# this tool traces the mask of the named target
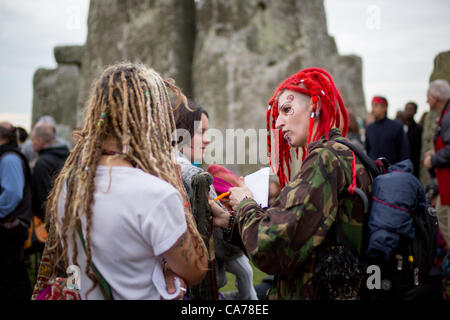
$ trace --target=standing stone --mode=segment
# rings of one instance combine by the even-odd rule
[[[434,60],[434,68],[432,73],[430,77],[430,82],[431,82],[438,79],[443,79],[450,83],[450,50],[448,51],[442,52],[437,55]]]
[[[193,98],[210,113],[210,127],[220,129],[223,134],[222,142],[226,141],[226,128],[245,130],[236,133],[241,139],[250,140],[244,152],[234,152],[234,159],[223,158],[221,163],[237,162],[239,156],[244,156],[246,164],[254,162],[253,166],[229,166],[240,174],[253,171],[261,165],[267,165],[265,139],[257,129],[265,129],[265,110],[273,91],[280,81],[303,68],[312,67],[323,67],[332,74],[347,106],[357,116],[365,118],[367,113],[365,106],[362,82],[362,62],[358,56],[339,56],[334,39],[328,33],[323,0],[286,0],[282,1],[254,0],[104,0],[92,0],[89,7],[87,40],[83,50],[61,47],[55,48],[55,57],[61,66],[80,65],[77,61],[82,54],[81,77],[78,81],[79,93],[77,99],[77,124],[81,125],[84,118],[83,109],[89,97],[89,91],[92,83],[108,65],[123,61],[140,62],[152,67],[165,78],[172,77],[188,97]],[[249,158],[258,153],[257,162]]]
[[[64,47],[55,47],[54,52],[55,58],[58,63],[57,69],[47,69],[41,68],[36,71],[33,78],[33,96],[32,119],[33,126],[41,116],[50,115],[54,118],[57,124],[58,136],[70,142],[71,129],[76,125],[77,105],[77,99],[79,91],[81,74],[80,73],[81,56],[82,46],[66,46]]]
[[[304,68],[311,67],[322,67],[332,74],[347,106],[357,115],[365,118],[366,112],[362,86],[361,59],[354,56],[339,57],[334,39],[328,35],[323,0],[299,1],[291,0],[279,1],[199,0],[197,4],[197,37],[194,57],[193,74],[194,96],[197,102],[209,111],[211,127],[221,129],[225,138],[225,129],[230,128],[237,129],[266,128],[265,117],[268,102],[276,86],[288,76]],[[255,166],[230,166],[240,173],[252,171],[263,162]],[[267,147],[259,145],[258,153],[265,152],[259,148]],[[240,150],[233,149],[235,154]]]
[[[74,64],[80,66],[82,61],[83,51],[84,47],[82,46],[58,46],[54,48],[54,55],[55,59],[58,64]]]
[[[187,95],[191,95],[191,71],[195,38],[195,0],[125,0],[91,0],[88,18],[88,34],[84,52],[82,71],[83,80],[78,101],[79,111],[83,108],[88,98],[90,88],[94,79],[109,65],[124,61],[143,63],[154,69],[165,78],[172,77]],[[83,116],[79,113],[78,122],[82,121]]]

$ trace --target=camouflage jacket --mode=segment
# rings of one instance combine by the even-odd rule
[[[313,284],[313,276],[315,253],[318,247],[323,242],[338,214],[341,219],[342,230],[360,253],[362,242],[363,209],[361,201],[356,201],[356,195],[351,196],[343,190],[352,182],[352,151],[346,146],[332,140],[343,139],[339,130],[334,129],[329,132],[329,141],[323,139],[309,145],[309,154],[302,165],[300,171],[282,191],[270,208],[262,209],[253,199],[244,199],[238,206],[236,223],[233,232],[235,236],[238,232],[248,254],[256,266],[267,273],[276,275],[270,294],[270,299],[315,299],[317,292]],[[370,196],[372,187],[370,177],[360,161],[356,158],[357,186]],[[342,161],[342,163],[330,149],[334,149]]]

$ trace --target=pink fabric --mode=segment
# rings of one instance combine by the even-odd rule
[[[234,187],[234,186],[220,178],[216,177],[213,177],[213,183],[214,189],[215,189],[217,194],[219,195],[223,193],[228,192],[230,188]]]
[[[219,195],[223,193],[228,192],[230,188],[238,186],[239,180],[238,176],[230,170],[220,165],[213,164],[208,167],[207,171],[213,176],[213,185],[216,191],[217,195]]]
[[[36,300],[48,300],[48,296],[51,290],[51,286],[50,285],[48,286],[41,291],[37,297]]]

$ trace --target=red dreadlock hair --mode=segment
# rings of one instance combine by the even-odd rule
[[[268,135],[267,142],[270,165],[272,166],[271,151],[271,130],[276,129],[275,124],[279,114],[278,105],[278,101],[279,97],[284,90],[289,90],[304,94],[311,97],[313,105],[312,111],[309,123],[309,132],[307,144],[303,149],[302,162],[308,154],[308,145],[312,142],[317,141],[320,137],[324,136],[328,139],[329,130],[335,127],[342,129],[343,136],[346,136],[348,128],[348,116],[347,111],[340,94],[334,83],[332,78],[325,70],[318,68],[310,68],[301,71],[291,76],[285,80],[279,85],[270,101],[266,116]],[[291,175],[290,162],[291,164],[290,146],[284,139],[282,135],[278,135],[275,144],[279,146],[279,152],[275,155],[278,167],[276,172],[282,189],[289,181]],[[313,138],[312,134],[315,118],[319,121]],[[288,175],[285,174],[285,166],[287,167]],[[320,106],[320,114],[318,114],[318,106]]]

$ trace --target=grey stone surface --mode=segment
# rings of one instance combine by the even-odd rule
[[[347,106],[357,115],[365,119],[366,111],[362,83],[362,65],[361,58],[354,56],[339,56],[334,39],[328,33],[323,0],[301,1],[288,0],[280,1],[199,0],[197,10],[197,37],[194,57],[193,74],[194,96],[197,102],[210,112],[212,126],[223,130],[227,128],[265,128],[265,111],[275,88],[286,77],[304,68],[311,67],[323,67],[332,74]],[[235,169],[241,172],[255,169],[250,167]]]
[[[80,111],[84,106],[87,100],[92,83],[99,75],[106,66],[123,61],[140,62],[152,67],[165,78],[172,77],[185,93],[190,95],[191,89],[191,73],[193,49],[195,38],[195,0],[186,0],[182,1],[174,0],[92,0],[90,4],[88,19],[88,34],[83,57],[81,90],[78,101]],[[81,113],[78,120],[82,119]]]
[[[430,77],[430,82],[439,79],[444,79],[448,81],[450,84],[450,50],[448,51],[442,52],[437,55],[434,60],[434,68],[432,73]]]
[[[60,83],[61,72],[67,69],[69,62],[72,67],[79,64],[77,60],[82,53],[81,72],[77,81],[72,78],[74,89],[79,88],[76,121],[79,126],[84,119],[83,112],[93,80],[109,65],[122,61],[141,62],[155,69],[165,78],[172,77],[185,93],[208,111],[210,115],[210,127],[221,129],[225,138],[224,129],[264,129],[267,104],[276,86],[286,77],[304,68],[311,67],[323,67],[332,74],[346,104],[356,115],[365,118],[367,114],[364,98],[362,80],[362,62],[360,57],[339,55],[334,38],[328,34],[323,0],[285,1],[250,0],[92,0],[89,7],[87,40],[84,47],[64,46],[55,48],[55,57],[60,64],[57,70],[37,72],[35,81],[37,106],[44,109],[35,112],[40,114],[59,105],[71,106],[61,95],[60,91],[67,91],[67,85]],[[70,112],[54,116],[68,123],[74,122],[65,118]],[[51,92],[50,84],[61,87]],[[257,147],[258,151],[266,148],[264,143]],[[254,167],[249,166],[246,170],[253,171]],[[72,91],[68,94],[72,102]]]
[[[33,100],[32,125],[43,115],[49,115],[53,116],[57,124],[70,127],[70,129],[76,124],[77,106],[77,98],[79,90],[80,76],[80,68],[76,65],[60,65],[55,69],[39,69],[35,72],[33,80]]]
[[[56,46],[54,49],[54,55],[55,59],[58,64],[75,64],[79,66],[81,66],[82,59],[83,53],[83,46],[77,45],[76,46],[72,45],[70,46]]]

